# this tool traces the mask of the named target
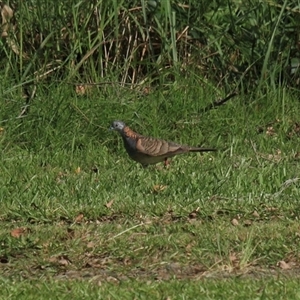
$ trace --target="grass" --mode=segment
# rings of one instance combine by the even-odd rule
[[[39,299],[90,298],[153,298],[190,299],[200,295],[205,299],[299,298],[299,179],[298,152],[299,126],[298,119],[300,107],[296,96],[282,88],[265,94],[255,93],[234,98],[219,108],[203,113],[202,109],[217,98],[216,89],[210,86],[202,87],[193,83],[194,78],[188,79],[181,78],[172,84],[144,95],[121,87],[108,87],[90,90],[89,94],[79,95],[68,85],[39,85],[28,114],[18,119],[22,102],[15,90],[10,90],[8,82],[3,81],[0,143],[1,147],[0,238],[1,298],[6,299],[32,299],[39,293]],[[145,169],[129,159],[117,134],[107,129],[113,119],[121,119],[141,133],[189,144],[215,147],[220,150],[216,153],[183,155],[173,159],[169,169],[152,166]]]
[[[298,283],[295,279],[288,282],[282,279],[272,280],[254,280],[257,285],[257,290],[252,290],[253,281],[236,279],[226,279],[222,281],[209,280],[205,280],[201,282],[192,282],[171,280],[169,283],[161,282],[157,282],[150,284],[141,285],[136,282],[130,282],[130,285],[122,283],[118,285],[111,283],[97,285],[89,283],[76,282],[76,284],[68,282],[40,282],[22,283],[21,287],[26,290],[32,293],[25,296],[21,293],[16,294],[13,287],[7,286],[4,291],[8,299],[12,299],[16,296],[20,299],[36,299],[37,296],[43,296],[39,299],[68,299],[72,296],[72,299],[101,299],[104,297],[107,299],[119,299],[121,294],[124,299],[159,299],[168,297],[172,299],[192,299],[196,296],[205,299],[223,299],[224,297],[232,299],[252,299],[256,297],[259,299],[271,299],[275,297],[277,299],[285,299],[288,297],[292,299],[299,299]]]
[[[67,3],[50,0],[44,1],[36,0],[17,3],[13,1],[1,6],[2,26],[1,30],[0,51],[1,56],[0,63],[1,68],[18,83],[33,83],[57,79],[61,80],[67,78],[69,82],[99,82],[99,76],[107,81],[118,81],[133,88],[145,83],[150,84],[157,83],[158,78],[164,74],[171,77],[170,68],[177,66],[182,71],[197,67],[201,75],[223,88],[230,90],[237,88],[249,91],[261,86],[267,81],[275,87],[278,82],[288,82],[289,86],[297,86],[299,81],[298,30],[299,3],[295,0],[278,3],[274,1],[232,1],[228,2],[191,0],[184,4],[179,0],[152,1],[113,1],[113,5],[103,1],[82,1],[72,0]]]
[[[0,171],[2,184],[0,190],[0,299],[120,299],[258,299],[299,299],[299,134],[298,41],[295,34],[297,30],[298,3],[250,3],[210,1],[206,3],[191,1],[185,5],[177,1],[114,1],[114,8],[102,1],[88,3],[75,1],[67,4],[50,1],[27,1],[1,6],[2,25],[0,45],[0,96]],[[160,165],[143,168],[129,159],[117,133],[107,130],[114,119],[121,119],[138,132],[186,144],[217,147],[218,153],[192,154],[175,157],[167,170]],[[205,110],[212,102],[236,90],[239,95],[215,109]]]

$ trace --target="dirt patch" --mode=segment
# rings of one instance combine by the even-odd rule
[[[95,283],[110,282],[119,283],[123,281],[132,279],[144,281],[167,281],[172,279],[181,280],[191,280],[214,279],[221,280],[236,277],[245,279],[249,278],[254,279],[260,279],[268,277],[287,277],[300,278],[300,269],[299,267],[289,270],[280,270],[277,268],[251,268],[241,271],[235,270],[230,272],[228,271],[217,270],[213,271],[206,270],[202,265],[182,265],[175,263],[149,269],[141,268],[134,268],[121,272],[115,272],[104,269],[91,268],[87,268],[80,270],[69,270],[59,274],[54,278],[61,280],[88,280]]]

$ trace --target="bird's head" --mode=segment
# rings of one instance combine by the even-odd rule
[[[126,126],[124,122],[117,120],[116,121],[112,121],[114,122],[112,123],[110,128],[111,130],[115,130],[121,133],[122,133],[123,130],[125,126]]]

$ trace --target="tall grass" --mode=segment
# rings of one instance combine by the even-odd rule
[[[64,1],[41,0],[11,1],[7,4],[1,3],[2,17],[2,31],[0,67],[18,83],[35,82],[49,78],[71,82],[95,83],[101,81],[116,81],[123,85],[128,84],[132,86],[143,83],[152,84],[163,74],[169,80],[173,80],[172,71],[175,66],[181,76],[188,76],[188,70],[192,67],[199,75],[212,81],[221,87],[241,86],[245,90],[251,89],[266,82],[275,84],[284,82],[294,86],[299,82],[299,22],[300,12],[298,0],[280,3],[269,1],[200,1],[192,0],[184,2],[167,0],[97,1],[78,0]]]

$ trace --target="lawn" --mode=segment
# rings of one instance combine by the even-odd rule
[[[10,89],[8,82],[3,81],[2,94],[0,143],[1,147],[0,236],[1,299],[44,299],[121,299],[239,299],[299,299],[299,251],[300,247],[299,164],[300,105],[296,95],[281,88],[247,94],[240,94],[215,109],[204,110],[211,102],[226,96],[214,87],[197,85],[191,79],[181,79],[161,88],[144,93],[122,87],[91,88],[88,93],[78,94],[73,87],[63,84],[38,84],[36,95],[28,112],[18,119],[23,104],[17,89]],[[202,154],[193,153],[174,157],[167,169],[161,164],[144,168],[129,158],[118,133],[108,130],[112,121],[120,118],[139,133],[195,146],[215,147],[219,151]]]

